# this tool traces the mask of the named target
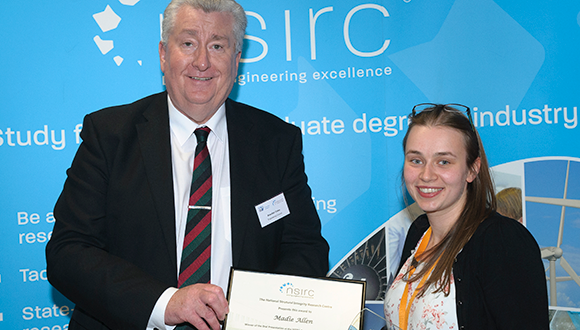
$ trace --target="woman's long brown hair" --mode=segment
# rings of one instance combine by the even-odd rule
[[[420,259],[426,264],[409,278],[409,273],[405,274],[408,282],[413,282],[421,278],[433,267],[433,271],[420,289],[419,297],[424,294],[429,287],[434,286],[436,292],[442,292],[447,296],[449,292],[453,265],[457,256],[475,232],[481,222],[487,218],[496,208],[496,201],[494,191],[494,186],[485,152],[479,135],[469,119],[456,109],[440,105],[426,109],[410,118],[409,128],[403,140],[403,149],[406,150],[406,145],[409,134],[415,126],[440,127],[448,127],[457,130],[462,134],[467,153],[467,167],[473,169],[475,161],[479,157],[481,161],[479,172],[474,180],[466,186],[466,203],[458,219],[443,239],[439,243],[423,253]]]

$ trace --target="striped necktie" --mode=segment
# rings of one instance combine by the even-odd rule
[[[207,146],[207,140],[210,130],[208,127],[202,127],[195,130],[195,134],[198,142],[195,151],[194,167],[190,194],[188,214],[181,261],[180,272],[178,280],[178,287],[183,287],[191,284],[200,283],[210,283],[211,226],[212,184],[211,164],[209,152]]]

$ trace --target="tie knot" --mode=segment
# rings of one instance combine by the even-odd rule
[[[200,127],[195,130],[194,133],[196,136],[198,143],[206,142],[209,134],[211,130],[210,129],[209,127]]]

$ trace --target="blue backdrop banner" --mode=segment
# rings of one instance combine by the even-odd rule
[[[401,187],[402,139],[408,126],[407,116],[415,103],[462,103],[472,108],[474,120],[484,142],[498,190],[510,187],[520,188],[523,199],[523,220],[542,248],[557,247],[563,250],[562,257],[544,266],[555,268],[552,305],[573,310],[580,307],[580,206],[580,130],[578,123],[580,60],[580,2],[573,0],[552,1],[532,0],[394,0],[360,1],[299,0],[276,3],[263,0],[239,0],[249,17],[240,67],[231,98],[266,110],[302,129],[306,169],[325,237],[331,246],[329,276],[368,280],[367,304],[380,313],[385,290],[396,269],[405,230],[420,211],[413,204],[407,209]],[[47,281],[44,251],[54,223],[52,209],[61,190],[71,161],[80,143],[83,116],[104,107],[127,103],[164,89],[158,54],[162,15],[169,0],[148,0],[35,1],[5,1],[0,4],[0,26],[4,40],[0,126],[0,226],[2,255],[0,263],[0,329],[65,330],[74,304],[59,294]],[[381,327],[379,319],[366,325],[368,329]],[[551,272],[546,272],[548,287]]]

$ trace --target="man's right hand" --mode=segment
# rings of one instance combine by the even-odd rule
[[[165,313],[165,323],[168,325],[176,325],[186,322],[191,324],[199,330],[219,330],[220,326],[219,321],[223,321],[229,310],[228,304],[222,289],[218,286],[210,284],[193,284],[177,290],[168,303]]]

